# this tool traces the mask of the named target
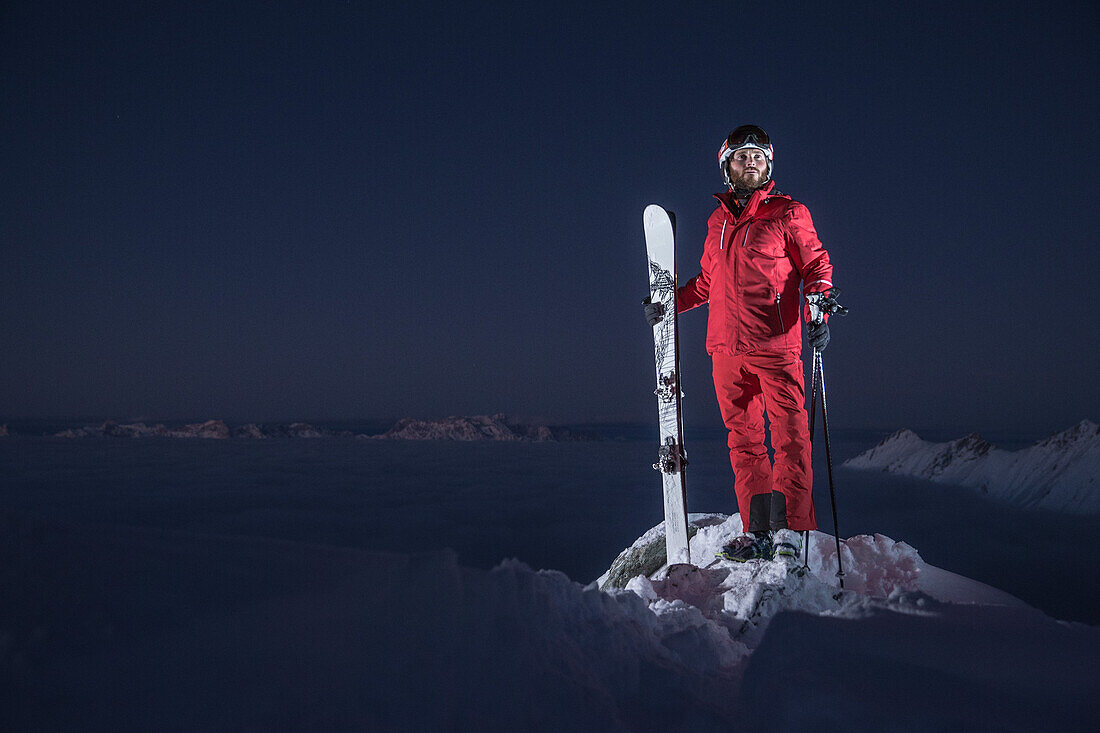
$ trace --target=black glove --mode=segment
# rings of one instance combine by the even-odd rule
[[[828,324],[823,321],[818,323],[812,323],[808,324],[808,329],[809,343],[815,350],[820,351],[824,350],[830,341],[830,333]]]
[[[660,302],[656,303],[651,302],[651,298],[647,296],[643,301],[645,317],[650,327],[654,326],[664,319],[664,306]]]

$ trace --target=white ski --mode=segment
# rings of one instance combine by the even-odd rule
[[[660,441],[658,459],[654,467],[662,473],[667,559],[670,567],[677,564],[690,564],[686,502],[686,453],[684,449],[675,297],[676,293],[675,239],[673,215],[657,205],[649,205],[644,209],[643,221],[648,255],[651,301],[664,305],[664,318],[653,327],[654,338]]]

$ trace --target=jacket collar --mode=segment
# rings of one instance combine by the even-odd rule
[[[726,209],[734,219],[749,218],[754,215],[762,201],[770,195],[775,187],[775,181],[769,180],[764,186],[754,191],[745,204],[739,216],[735,193],[731,190],[713,195]]]

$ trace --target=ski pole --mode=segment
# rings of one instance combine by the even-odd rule
[[[812,445],[814,439],[815,425],[815,418],[818,383],[818,372],[817,351],[815,350],[813,359],[812,372],[811,397],[809,415],[809,436]]]
[[[823,428],[825,443],[831,505],[837,553],[838,570],[836,574],[839,579],[840,589],[844,588],[844,573],[842,567],[841,553],[837,515],[835,488],[831,455],[831,447],[828,424],[826,390],[822,356],[820,350],[815,350],[815,357],[821,385],[821,393]]]
[[[839,580],[840,588],[844,588],[841,552],[831,454],[831,444],[828,425],[826,392],[822,353],[820,349],[815,348],[811,394],[810,433],[811,445],[813,440],[815,418],[814,416],[817,388],[820,383],[822,411],[831,506],[837,554],[838,570],[836,574]],[[847,315],[848,309],[840,305],[835,299],[840,290],[835,288],[825,293],[814,293],[806,296],[811,315],[811,323],[816,324],[822,321],[825,313],[843,315]]]
[[[809,408],[809,438],[812,447],[814,438],[816,401],[818,381],[818,375],[816,354],[816,350],[815,353],[812,370],[810,410]],[[803,567],[809,570],[809,531],[807,531],[804,543],[804,550]]]

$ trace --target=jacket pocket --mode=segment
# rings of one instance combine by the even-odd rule
[[[742,244],[751,256],[772,259],[779,259],[787,256],[785,234],[779,222],[769,219],[756,219],[752,221],[751,236],[747,236]]]
[[[749,253],[753,257],[772,260],[783,258],[787,256],[786,248],[782,243],[776,244],[769,242],[756,242],[750,241],[746,243],[745,248]]]

